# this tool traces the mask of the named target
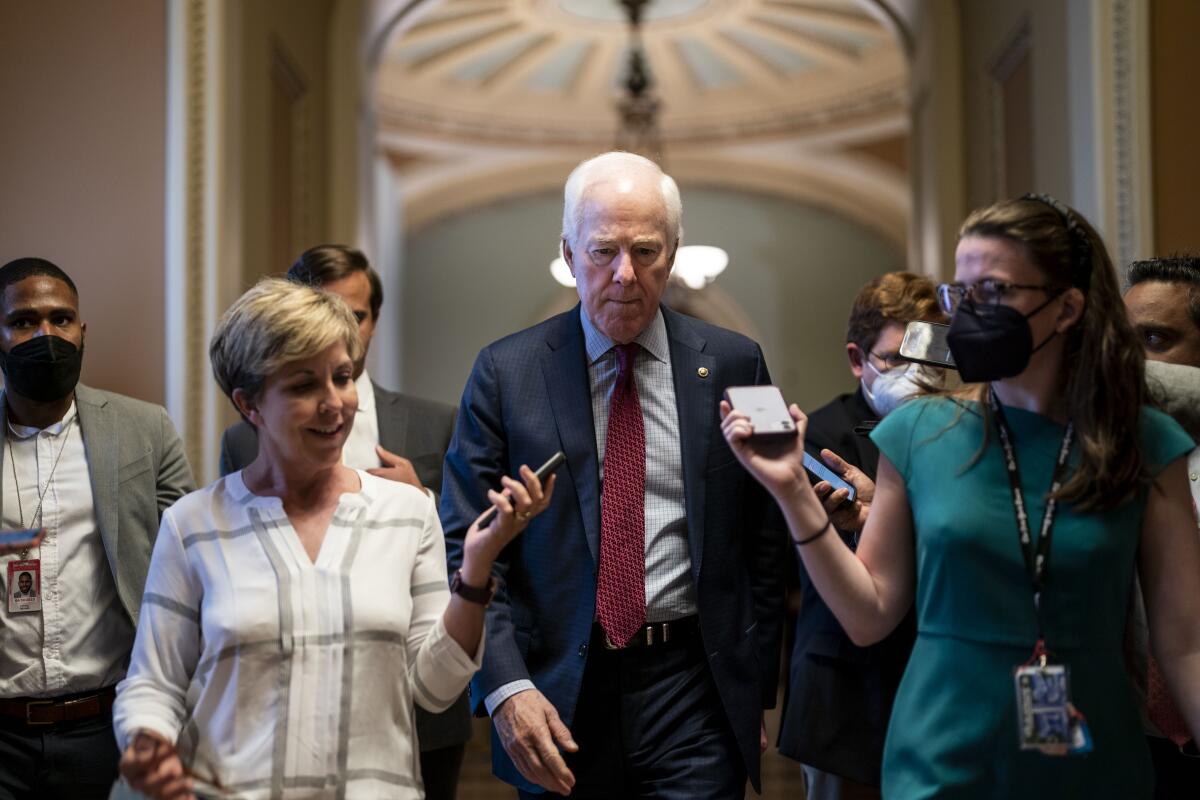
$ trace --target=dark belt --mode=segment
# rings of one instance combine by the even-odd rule
[[[108,687],[101,690],[56,698],[26,698],[0,699],[0,717],[22,722],[28,726],[46,726],[96,717],[111,711],[115,697],[115,687]]]
[[[699,639],[700,633],[698,616],[694,615],[664,622],[652,623],[642,626],[626,645],[620,646],[613,644],[598,622],[594,624],[594,631],[605,650],[618,650],[686,644]]]

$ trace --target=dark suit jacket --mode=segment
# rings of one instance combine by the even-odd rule
[[[572,725],[594,619],[600,524],[600,483],[584,338],[579,307],[490,345],[480,353],[466,387],[447,462],[441,509],[451,570],[461,564],[463,534],[487,504],[486,489],[498,486],[502,474],[516,474],[520,464],[536,465],[561,448],[568,461],[558,472],[554,500],[499,557],[493,571],[504,583],[488,610],[486,652],[471,689],[477,712],[490,692],[511,681],[529,678],[554,705],[566,725]],[[701,633],[713,676],[750,777],[759,786],[759,722],[761,709],[774,706],[781,624],[783,559],[786,540],[781,524],[765,525],[774,505],[735,459],[719,431],[718,403],[726,386],[769,383],[760,347],[745,337],[664,309],[678,409],[692,574],[696,586]],[[497,776],[522,788],[533,789],[521,776],[493,734],[493,767]]]
[[[805,764],[867,784],[879,786],[883,744],[895,694],[915,638],[915,621],[911,611],[889,638],[863,649],[852,643],[799,564],[802,596],[779,740],[780,752]],[[843,395],[810,414],[805,448],[817,458],[822,448],[830,449],[874,479],[879,457],[879,451],[863,430],[878,420],[860,391]],[[854,544],[852,535],[839,531],[848,544]]]
[[[120,600],[134,625],[137,621],[151,555],[163,511],[196,487],[179,436],[164,408],[128,397],[79,385],[76,389],[76,406],[85,449],[98,527]],[[7,438],[7,425],[0,427],[0,450]],[[0,399],[0,423],[7,418],[5,403]],[[0,474],[11,468],[7,461],[0,465]]]
[[[454,426],[456,409],[448,405],[387,390],[372,382],[375,396],[380,445],[390,451],[410,460],[423,485],[436,493],[442,484],[442,465]],[[464,743],[470,739],[470,713],[466,694],[450,708],[441,714],[433,714],[416,706],[418,739],[422,752]],[[244,420],[226,429],[222,439],[220,469],[222,476],[244,468],[257,457],[258,443],[256,429]]]

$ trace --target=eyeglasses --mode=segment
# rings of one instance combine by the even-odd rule
[[[1019,284],[987,278],[972,284],[948,283],[938,285],[938,296],[940,304],[946,313],[953,314],[964,299],[970,297],[977,305],[996,305],[1016,290],[1034,290],[1043,291],[1054,295],[1061,294],[1063,289],[1048,285]]]
[[[907,366],[913,362],[905,358],[898,353],[882,354],[867,350],[868,355],[876,358],[884,365],[886,370],[890,370]]]

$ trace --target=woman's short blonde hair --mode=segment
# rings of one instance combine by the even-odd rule
[[[232,399],[235,389],[240,389],[251,398],[258,398],[267,379],[287,363],[315,356],[339,342],[344,343],[350,359],[358,361],[362,355],[357,319],[343,300],[336,295],[284,279],[266,277],[236,300],[220,319],[210,344],[210,358],[215,379],[227,396]]]

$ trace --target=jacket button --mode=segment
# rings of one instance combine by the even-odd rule
[[[584,643],[579,646],[578,653],[579,657],[586,657],[588,650],[588,644]]]

